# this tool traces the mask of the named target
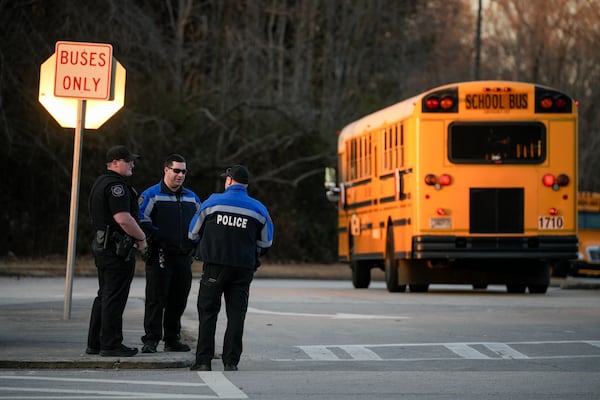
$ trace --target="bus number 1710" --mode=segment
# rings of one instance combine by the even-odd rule
[[[538,221],[538,230],[558,230],[564,228],[564,220],[562,216],[539,216]]]

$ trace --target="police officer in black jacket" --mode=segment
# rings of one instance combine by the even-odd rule
[[[249,172],[245,166],[235,165],[224,172],[221,176],[225,178],[225,192],[213,194],[204,201],[200,210],[191,221],[189,234],[190,240],[199,241],[197,257],[204,262],[197,303],[199,318],[199,329],[195,363],[191,370],[210,371],[215,349],[215,329],[223,295],[226,305],[227,325],[224,338],[222,359],[225,371],[236,371],[242,351],[242,339],[249,295],[249,288],[256,270],[260,264],[259,259],[272,246],[273,236],[273,225],[267,209],[262,203],[248,195]]]
[[[200,199],[194,192],[183,186],[187,171],[187,164],[185,158],[178,154],[170,154],[163,164],[163,180],[143,191],[139,199],[140,223],[147,236],[149,246],[146,258],[146,296],[144,322],[145,334],[142,338],[143,344],[142,353],[156,353],[159,340],[164,339],[164,351],[189,352],[191,347],[181,341],[181,317],[186,308],[188,296],[191,288],[192,276],[191,266],[194,243],[188,239],[188,229],[190,221],[201,205]]]
[[[131,153],[125,146],[116,146],[109,149],[106,155],[106,171],[96,179],[90,194],[89,207],[95,235],[92,245],[98,277],[99,287],[97,296],[94,300],[91,313],[86,353],[107,356],[129,357],[137,353],[139,349],[123,346],[122,319],[135,269],[135,249],[143,250],[147,247],[145,234],[138,223],[138,196],[136,190],[124,179],[132,175],[135,160],[140,156]]]

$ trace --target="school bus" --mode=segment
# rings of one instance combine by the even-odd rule
[[[594,192],[578,192],[578,233],[579,245],[578,258],[574,260],[565,261],[557,265],[553,275],[561,277],[568,275],[587,275],[600,276],[600,193]]]
[[[384,270],[386,286],[390,292],[424,292],[434,283],[467,284],[482,290],[491,284],[503,284],[510,293],[545,293],[549,285],[551,267],[560,261],[577,258],[577,102],[562,91],[531,83],[506,81],[472,81],[440,86],[363,117],[345,126],[338,135],[338,169],[326,168],[325,185],[328,199],[338,203],[338,260],[350,264],[354,288],[365,288],[370,285],[372,267]]]

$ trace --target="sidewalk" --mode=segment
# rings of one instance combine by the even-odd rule
[[[145,279],[142,262],[136,263],[136,272],[123,318],[124,344],[130,347],[137,347],[140,352],[132,357],[106,357],[85,354],[89,320],[92,303],[97,291],[97,281],[95,267],[91,258],[78,259],[75,268],[70,318],[65,319],[66,275],[65,260],[59,258],[44,260],[0,260],[0,368],[84,368],[115,368],[138,369],[165,368],[188,368],[194,363],[197,331],[197,318],[196,303],[201,264],[195,261],[192,267],[194,278],[182,324],[182,340],[192,348],[191,353],[163,352],[163,342],[159,344],[157,354],[141,354],[143,328]],[[346,265],[307,265],[269,265],[261,267],[256,275],[256,279],[291,278],[324,279],[350,279],[350,271]],[[214,362],[213,366],[218,368],[219,362]]]
[[[90,278],[75,278],[71,303],[71,315],[69,319],[64,319],[65,297],[65,279],[56,277],[52,278],[20,278],[0,277],[0,367],[5,369],[34,368],[50,369],[63,368],[75,369],[98,368],[150,369],[155,368],[187,368],[194,363],[195,338],[185,332],[182,339],[192,347],[192,351],[183,353],[171,352],[164,352],[162,341],[156,354],[142,354],[140,337],[144,334],[143,329],[144,301],[142,296],[144,285],[143,278],[135,278],[124,315],[124,344],[140,349],[140,353],[132,357],[106,357],[85,354],[91,305],[97,289],[96,279]],[[195,307],[195,296],[191,292],[188,307]]]

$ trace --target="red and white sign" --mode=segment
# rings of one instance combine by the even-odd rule
[[[108,44],[76,42],[66,42],[60,41],[56,43],[56,68],[55,73],[54,96],[84,99],[109,100],[111,92],[112,52],[112,45]]]

